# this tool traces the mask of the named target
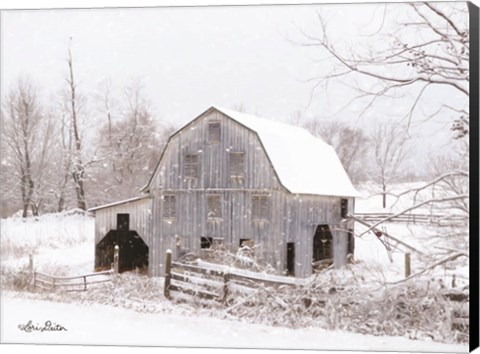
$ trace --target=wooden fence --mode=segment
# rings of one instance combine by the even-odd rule
[[[392,216],[396,214],[390,213],[355,213],[354,216],[367,222],[378,222],[387,218],[391,218],[388,222],[400,223],[423,224],[431,224],[439,226],[443,226],[458,225],[464,224],[467,220],[464,216],[460,215],[449,215],[413,213],[407,213],[400,215]]]
[[[263,279],[260,273],[258,276],[252,275],[239,274],[236,272],[229,272],[217,269],[211,269],[191,264],[187,264],[176,262],[172,262],[171,254],[167,250],[166,271],[164,289],[165,297],[169,299],[178,299],[190,301],[197,299],[205,300],[220,304],[227,304],[229,295],[238,295],[243,296],[261,287],[265,286],[278,287],[282,286],[294,287],[296,284],[294,279],[290,282],[270,279]],[[469,298],[467,294],[450,289],[442,294],[447,301],[446,308],[451,328],[464,332],[469,326]]]
[[[457,330],[464,331],[469,328],[469,296],[461,292],[446,291],[442,294],[447,300],[449,304],[449,316],[451,328]]]
[[[113,269],[108,271],[100,272],[82,275],[80,276],[66,277],[54,276],[38,272],[33,272],[33,285],[34,289],[38,289],[50,291],[60,290],[69,291],[86,291],[89,287],[93,285],[112,281]]]
[[[285,286],[294,286],[294,283],[275,280],[268,280],[264,279],[260,276],[238,274],[237,272],[229,272],[221,270],[204,268],[199,266],[175,262],[172,262],[167,252],[167,258],[165,279],[164,294],[168,299],[172,299],[172,292],[195,297],[205,300],[209,300],[221,303],[227,302],[229,294],[235,292],[247,293],[261,286],[270,286],[274,287]]]
[[[54,291],[60,289],[66,291],[86,291],[88,287],[93,285],[113,281],[113,274],[118,274],[119,270],[119,249],[118,245],[114,247],[114,254],[112,267],[109,271],[98,272],[77,276],[69,276],[71,277],[49,275],[41,272],[34,271],[33,260],[33,255],[29,254],[29,265],[28,265],[31,283],[33,290],[38,289],[49,291]]]

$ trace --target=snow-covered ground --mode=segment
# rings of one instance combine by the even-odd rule
[[[398,198],[394,196],[406,191],[421,187],[426,184],[422,182],[413,182],[409,183],[400,183],[390,186],[389,193],[386,200],[387,202],[386,208],[383,208],[382,203],[382,196],[377,188],[369,184],[362,185],[356,189],[360,192],[360,196],[355,199],[355,213],[378,213],[399,212],[413,205],[413,198],[415,197],[417,202],[424,200],[427,198],[431,197],[434,190],[430,188],[420,192],[415,196],[413,192],[407,195]],[[428,206],[421,209],[416,209],[415,213],[429,212]]]
[[[20,269],[28,264],[30,253],[33,257],[35,269],[49,274],[64,275],[75,275],[92,272],[94,263],[94,218],[76,210],[58,214],[46,214],[39,217],[31,217],[24,219],[17,217],[1,219],[1,261],[2,267],[8,267]]]
[[[364,233],[368,228],[356,221],[355,226],[355,232],[358,237],[355,238],[355,259],[364,262],[369,265],[369,269],[373,270],[390,282],[402,279],[404,275],[405,256],[404,252],[393,249],[388,253],[385,247],[372,232]],[[448,228],[440,229],[428,224],[420,224],[387,222],[380,225],[379,229],[406,243],[425,254],[425,257],[411,251],[412,273],[415,273],[423,269],[430,255],[438,253],[442,246],[442,233],[448,234]],[[432,197],[437,192],[431,187],[416,194],[410,193],[398,198],[391,196],[387,196],[387,208],[382,208],[382,197],[371,185],[358,188],[361,194],[355,201],[355,213],[398,213],[415,204]],[[452,279],[455,274],[457,286],[468,286],[469,271],[468,260],[462,258],[463,266],[453,268],[446,265],[434,269],[428,273],[434,279],[450,284]],[[391,193],[396,194],[423,186],[422,182],[396,184],[392,188]],[[427,214],[431,212],[428,205],[418,209],[414,209],[414,213]],[[383,242],[394,244],[394,241],[382,236]],[[443,240],[449,240],[445,236]]]
[[[234,347],[247,348],[276,348],[356,350],[380,350],[454,352],[467,352],[467,346],[413,340],[403,337],[382,337],[352,333],[327,331],[317,328],[292,329],[251,324],[183,313],[179,311],[151,314],[104,305],[69,304],[43,301],[30,297],[24,297],[14,292],[2,292],[1,337],[2,342],[22,343],[93,344]],[[28,264],[28,255],[33,254],[35,270],[58,275],[77,275],[92,272],[94,262],[94,221],[92,217],[76,212],[70,213],[45,215],[38,218],[10,218],[1,220],[1,269],[20,269]],[[379,279],[386,281],[396,281],[404,278],[404,255],[400,252],[392,252],[389,256],[384,246],[371,232],[356,238],[355,257],[357,263],[352,269],[368,280]],[[426,225],[404,225],[391,223],[386,225],[387,232],[426,252],[432,246],[424,242],[432,230]],[[25,324],[30,320],[40,324],[50,320],[65,326],[69,331],[56,333],[46,332],[27,333],[18,329],[18,324]],[[380,196],[370,196],[365,192],[364,197],[357,199],[356,208],[359,212],[382,212]],[[468,285],[468,266],[462,270],[456,269],[457,285]],[[454,270],[442,268],[435,270],[435,278],[442,277],[447,284]],[[412,273],[420,268],[419,258],[412,254]],[[356,223],[356,233],[362,233],[362,227]],[[394,208],[404,207],[397,203]]]
[[[326,331],[318,328],[292,329],[264,326],[211,318],[158,314],[146,314],[124,309],[98,305],[88,307],[77,305],[34,300],[26,301],[14,298],[14,293],[6,293],[2,296],[2,341],[10,343],[77,344],[96,344],[152,346],[166,346],[248,348],[345,350],[372,351],[400,350],[405,351],[464,352],[468,350],[466,346],[411,340],[401,337],[379,337],[368,335]],[[67,331],[47,332],[26,332],[19,329],[18,325],[27,324],[30,320],[35,325],[42,326],[48,320],[64,327]]]

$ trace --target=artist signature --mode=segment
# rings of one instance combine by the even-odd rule
[[[41,324],[37,323],[34,324],[32,320],[29,320],[28,323],[24,324],[19,324],[18,327],[19,330],[24,331],[28,333],[35,332],[52,332],[67,331],[67,329],[62,325],[55,323],[54,323],[49,320],[48,320]]]

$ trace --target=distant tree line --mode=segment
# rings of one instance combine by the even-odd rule
[[[105,80],[94,95],[86,95],[76,80],[73,54],[69,48],[66,65],[68,72],[62,92],[52,94],[54,98],[49,100],[42,99],[45,89],[41,87],[30,77],[20,77],[2,99],[1,116],[1,167],[0,171],[1,217],[8,216],[20,211],[22,217],[50,212],[59,212],[73,208],[86,209],[93,206],[135,196],[146,182],[173,127],[163,124],[151,114],[151,104],[145,94],[143,84],[138,80],[132,80],[119,95],[113,88],[110,80]]]

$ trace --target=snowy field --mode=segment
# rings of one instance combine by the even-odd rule
[[[60,214],[46,214],[40,217],[30,217],[25,219],[14,217],[1,220],[1,261],[2,267],[17,268],[25,267],[28,263],[29,254],[33,255],[35,270],[50,274],[59,275],[75,275],[92,272],[94,263],[94,218],[87,216],[82,212],[74,210]]]
[[[264,326],[210,318],[157,314],[143,314],[130,310],[115,308],[108,306],[83,306],[42,301],[15,299],[15,294],[6,292],[2,299],[2,340],[11,343],[76,344],[106,344],[148,346],[174,346],[248,348],[345,350],[368,351],[384,351],[394,349],[412,352],[432,351],[437,352],[467,352],[466,346],[427,342],[398,337],[380,337],[351,333],[326,331],[316,328],[294,330],[285,328]],[[68,330],[59,332],[35,332],[27,333],[18,329],[18,324],[26,324],[30,319],[34,323],[44,324],[45,319],[51,319]]]
[[[147,345],[244,348],[275,348],[357,350],[381,351],[394,350],[414,352],[468,352],[467,345],[448,344],[422,340],[412,340],[405,337],[377,336],[337,331],[328,331],[317,328],[292,329],[247,323],[210,317],[202,313],[192,315],[176,309],[174,305],[163,299],[159,307],[171,309],[160,313],[143,313],[111,305],[55,302],[33,297],[26,297],[19,293],[2,289],[1,342],[19,343]],[[26,268],[29,254],[33,255],[35,270],[57,275],[77,275],[93,272],[94,256],[94,219],[77,211],[63,214],[51,214],[36,218],[10,218],[1,220],[1,261],[2,273]],[[355,259],[357,263],[352,269],[367,282],[384,281],[393,282],[404,278],[404,255],[399,252],[388,253],[377,237],[369,233],[356,238]],[[401,225],[392,223],[387,225],[388,232],[422,250],[428,252],[429,227],[424,225]],[[40,324],[50,320],[65,326],[68,330],[64,332],[35,332],[29,333],[19,330],[18,325],[25,324],[30,320]],[[447,283],[454,272],[459,286],[468,285],[468,265],[461,269],[437,269],[430,275]],[[356,209],[361,212],[381,211],[379,196],[368,197],[366,192],[365,197],[356,199]],[[412,256],[412,273],[421,268],[418,257]],[[362,233],[363,228],[356,223],[356,233]]]

